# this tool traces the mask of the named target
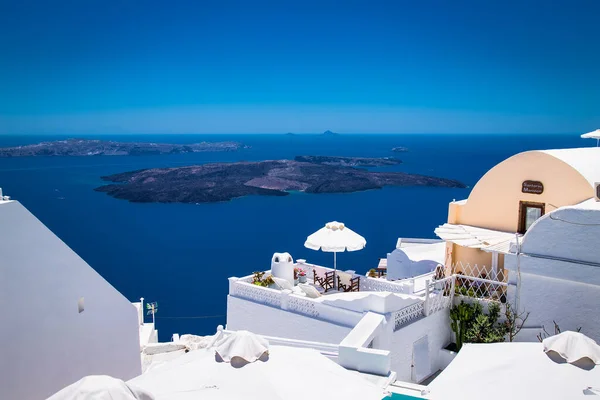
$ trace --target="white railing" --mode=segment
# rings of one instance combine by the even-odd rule
[[[312,300],[298,296],[289,296],[287,303],[287,309],[293,312],[309,316],[315,318],[319,318],[320,314],[317,308],[317,303]]]
[[[281,300],[282,292],[279,290],[262,287],[241,280],[237,280],[232,282],[230,277],[230,287],[229,294],[233,296],[251,300],[255,302],[268,305],[279,308],[281,307]]]
[[[506,282],[498,281],[470,276],[460,275],[454,275],[455,281],[455,286],[454,295],[490,301],[500,301],[504,304],[508,285]]]
[[[370,291],[385,291],[395,293],[412,294],[414,286],[409,280],[403,281],[388,281],[381,278],[361,277],[360,286],[361,290]]]
[[[402,327],[424,316],[424,301],[419,301],[393,313],[394,327],[394,331],[398,330]]]
[[[248,300],[261,304],[304,315],[312,318],[316,318],[328,321],[345,326],[354,326],[362,317],[362,313],[341,308],[322,303],[318,300],[306,297],[302,297],[294,294],[288,290],[280,290],[259,286],[246,282],[242,279],[233,277],[229,279],[229,295],[231,296]]]
[[[426,285],[425,304],[425,314],[430,315],[444,309],[452,307],[454,294],[455,280],[454,275],[449,277],[431,282],[428,281]]]
[[[497,282],[507,282],[508,275],[508,271],[506,271],[497,267],[495,268],[484,265],[465,263],[458,261],[453,264],[451,274],[456,275],[463,275],[469,277],[474,277],[479,278],[486,279]]]
[[[426,280],[424,293],[420,293],[421,300],[407,307],[393,312],[394,331],[418,319],[452,307],[455,298],[462,296],[483,301],[497,301],[504,302],[508,283],[485,278],[454,274],[445,278],[432,281]],[[363,312],[353,311],[323,303],[319,300],[293,294],[288,290],[278,290],[251,284],[252,276],[241,278],[230,278],[229,295],[280,309],[346,326],[354,326],[362,318]],[[361,291],[385,291],[395,293],[412,293],[415,285],[409,281],[404,282],[393,282],[375,278],[369,278],[361,276]],[[301,267],[305,269],[310,277],[315,266],[302,263]]]

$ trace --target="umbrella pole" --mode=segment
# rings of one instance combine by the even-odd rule
[[[337,288],[336,282],[337,278],[337,274],[336,257],[336,252],[334,252],[334,281],[333,285],[336,290]]]

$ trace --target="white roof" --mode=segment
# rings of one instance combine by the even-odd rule
[[[515,233],[504,232],[465,225],[451,224],[446,223],[435,229],[435,234],[442,239],[456,244],[465,247],[475,248],[490,252],[509,253],[511,243],[515,238]]]
[[[119,379],[103,375],[93,375],[87,376],[72,384],[64,388],[46,400],[75,400],[82,399],[105,400],[155,400],[148,392],[126,383]]]
[[[550,155],[566,163],[576,170],[593,186],[595,182],[600,182],[600,147],[590,147],[586,148],[561,149],[551,150],[541,150],[540,152]]]
[[[483,398],[487,400],[530,400],[534,399],[553,400],[591,399],[584,392],[589,386],[597,389],[600,385],[600,367],[583,368],[564,362],[557,362],[544,352],[542,343],[496,343],[492,344],[465,344],[450,365],[427,387],[430,389],[429,398],[443,400],[479,400]]]
[[[431,260],[443,264],[445,260],[446,243],[444,241],[418,242],[402,241],[399,248],[397,248],[406,254],[411,261],[418,261]]]
[[[127,382],[151,393],[156,400],[190,400],[194,399],[213,400],[243,399],[248,400],[273,400],[342,399],[382,400],[384,391],[365,380],[359,379],[353,374],[314,350],[270,345],[268,361],[259,360],[242,366],[235,366],[228,363],[216,361],[214,349],[202,349],[190,352],[176,359],[133,379]]]

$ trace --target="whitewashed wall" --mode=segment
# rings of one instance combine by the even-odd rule
[[[582,205],[559,208],[536,221],[522,239],[521,254],[518,258],[521,275],[520,286],[509,289],[509,300],[513,305],[518,295],[520,311],[531,312],[524,329],[528,340],[536,340],[534,334],[543,325],[550,334],[554,332],[554,320],[562,330],[573,330],[581,327],[583,333],[600,342],[600,315],[598,308],[600,301],[600,210],[597,203],[591,200]],[[518,280],[516,255],[506,255],[505,260],[505,268],[509,270],[509,280],[516,285]]]
[[[401,381],[412,381],[412,368],[413,344],[422,337],[428,335],[429,357],[432,374],[442,367],[439,355],[439,351],[451,342],[452,332],[450,328],[449,309],[444,309],[429,316],[406,326],[393,333],[391,340],[392,362],[391,369],[397,373],[397,379]]]
[[[520,310],[531,313],[524,327],[531,328],[523,332],[529,332],[528,340],[536,340],[533,332],[543,325],[550,334],[554,332],[553,320],[560,326],[561,330],[574,330],[581,327],[584,334],[600,343],[600,286],[598,285],[569,280],[563,277],[558,278],[539,275],[540,271],[546,271],[550,274],[560,275],[569,270],[578,271],[600,274],[600,268],[554,260],[543,259],[525,256],[520,256],[521,280],[519,306]],[[506,258],[509,262],[507,267],[513,270],[509,274],[510,279],[516,278],[516,256]],[[516,288],[509,292],[509,301],[514,304],[516,293]]]
[[[0,302],[2,309],[0,336],[0,399],[43,399],[86,375],[105,374],[127,380],[141,373],[137,311],[134,306],[18,202],[0,204]],[[84,298],[84,311],[79,313],[77,301]]]
[[[550,256],[565,259],[600,264],[600,246],[598,246],[598,238],[600,238],[600,206],[591,200],[584,206],[563,207],[547,214],[535,222],[523,238],[521,251],[526,254]],[[587,209],[582,207],[593,207]]]
[[[346,335],[351,331],[352,327],[338,325],[298,314],[238,298],[228,296],[227,313],[227,330],[248,330],[258,334],[294,339],[326,343],[339,344]]]

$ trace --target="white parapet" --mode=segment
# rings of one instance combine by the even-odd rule
[[[367,312],[364,316],[346,337],[342,341],[339,346],[339,350],[338,363],[345,368],[361,372],[385,376],[389,375],[391,367],[391,360],[390,351],[370,348],[378,335],[384,330],[385,316],[371,312]]]

